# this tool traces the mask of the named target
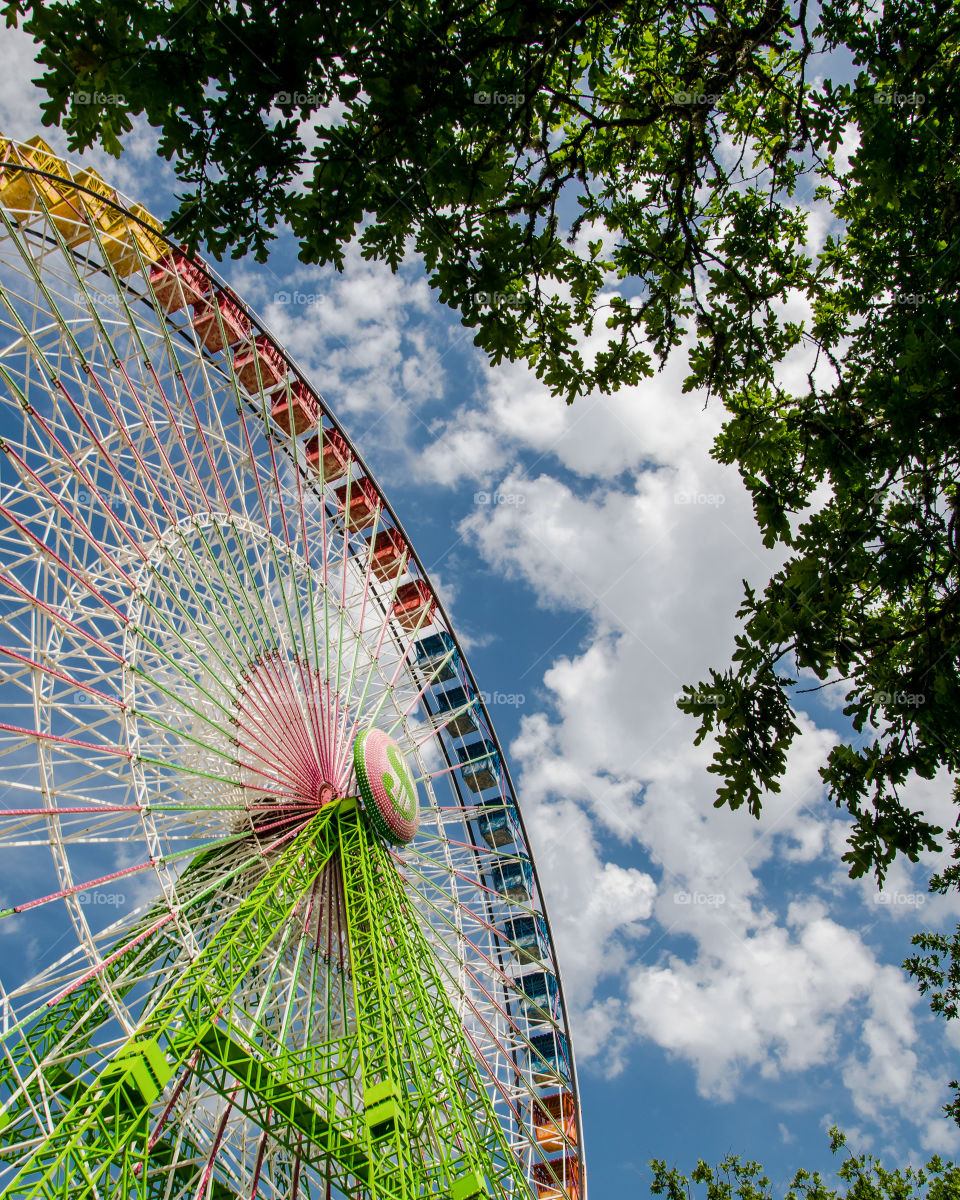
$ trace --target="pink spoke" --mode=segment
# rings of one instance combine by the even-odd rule
[[[153,521],[151,516],[136,499],[135,493],[119,471],[111,456],[96,435],[83,413],[62,384],[58,381],[59,389],[91,438],[101,457],[108,465],[128,499],[134,506],[154,537],[160,538],[160,531]],[[98,491],[91,476],[75,461],[56,436],[51,427],[40,414],[34,410],[30,415],[45,431],[63,455],[65,460],[71,464],[84,482],[93,491]]]
[[[0,731],[15,733],[22,737],[93,750],[129,760],[135,757],[131,751],[106,743],[98,744],[64,736],[30,729],[4,722],[0,722]]]
[[[372,574],[373,552],[373,543],[376,536],[378,521],[374,523],[370,542],[367,551],[365,573],[360,614],[357,625],[357,649],[355,653],[359,653],[359,645],[362,638],[362,633]],[[349,718],[349,709],[345,704],[342,727],[338,722],[338,735],[341,740],[341,757],[338,761],[338,768],[342,770],[343,755],[348,755],[351,749],[352,737],[346,736],[346,730]],[[404,558],[397,575],[402,574]]]
[[[177,523],[176,516],[168,506],[153,476],[133,442],[127,429],[125,422],[120,420],[117,413],[106,394],[96,375],[91,370],[91,377],[116,426],[120,430],[129,449],[135,458],[142,477],[150,482],[153,493],[164,512],[164,516],[168,524],[175,527]],[[62,387],[63,392],[67,396],[66,389]],[[107,459],[112,462],[109,453]]]
[[[7,656],[35,670],[66,683],[75,689],[79,689],[120,710],[124,710],[128,707],[123,701],[113,698],[93,687],[80,681],[53,667],[23,655],[11,648],[0,645],[0,654]]]
[[[373,662],[379,661],[380,654],[385,636],[388,628],[391,614],[391,606],[386,604],[383,621],[381,625],[377,643],[373,656]],[[351,729],[344,745],[351,746],[355,737],[362,715],[358,702],[357,711]]]
[[[174,919],[175,914],[170,911],[148,928],[103,959],[94,967],[81,975],[52,999],[47,1002],[46,1007],[51,1008],[55,1006],[84,984],[104,971],[114,962]]]
[[[213,459],[202,423],[200,422],[195,403],[185,379],[181,373],[180,383],[187,398],[198,434],[201,440],[205,455],[210,467],[211,473],[218,490],[220,501],[226,513],[231,514],[232,509]]]
[[[259,1182],[269,1134],[266,1129],[260,1139],[250,1195],[250,1200],[256,1200],[259,1190]],[[268,1110],[267,1121],[268,1126],[272,1114],[272,1110]]]
[[[166,1104],[148,1140],[148,1151],[153,1149],[159,1139],[161,1133],[182,1091],[192,1074],[199,1060],[201,1051],[198,1047],[192,1054],[175,1085],[170,1098]]]
[[[182,430],[171,409],[165,392],[152,363],[148,363],[149,369],[161,399],[171,427],[175,432],[183,454],[199,492],[202,496],[208,512],[212,513],[213,509],[189,448],[186,443]],[[129,379],[125,367],[120,363],[120,369],[132,392],[133,386]],[[142,409],[139,398],[137,398],[138,407]]]
[[[311,541],[307,528],[301,473],[299,465],[294,463],[294,475],[296,480],[302,544],[309,584],[308,593],[311,608],[310,617],[313,640],[314,656],[317,652],[316,639],[316,615],[312,582],[313,574],[310,545]],[[314,661],[310,674],[310,682],[309,689],[305,683],[305,690],[311,698],[308,709],[316,747],[326,773],[329,766],[329,755],[324,746],[321,729],[321,714],[323,710],[318,693],[320,686],[320,664]],[[326,546],[325,541],[323,547],[324,563],[326,560]]]
[[[135,404],[145,425],[149,430],[154,444],[162,460],[168,476],[173,483],[183,505],[185,513],[191,516],[195,515],[195,510],[187,498],[185,491],[181,485],[179,475],[174,469],[167,454],[157,429],[142,402],[138,392],[130,378],[123,363],[119,361],[118,366],[129,389],[129,393]],[[94,375],[95,384],[102,393],[99,383]]]
[[[12,512],[4,506],[0,504],[0,513],[13,525],[20,530],[24,537],[45,555],[52,559],[88,591],[88,593],[110,610],[121,624],[125,625],[129,623],[128,618],[123,614],[80,572],[68,564],[51,548],[14,516]]]
[[[135,583],[101,542],[95,538],[92,532],[79,518],[75,512],[69,509],[63,502],[39,477],[26,463],[24,459],[9,445],[4,445],[5,452],[19,464],[25,474],[45,493],[51,504],[63,514],[81,533],[87,544],[93,546],[104,560],[116,571],[132,589]]]
[[[43,600],[29,592],[17,581],[4,573],[0,573],[0,582],[31,605],[40,608],[56,623],[66,626],[81,639],[94,646],[122,665],[125,661],[119,653],[52,607]]]
[[[195,1195],[195,1200],[203,1200],[214,1168],[217,1153],[221,1144],[227,1121],[232,1110],[235,1097],[240,1087],[233,1089],[228,1099],[219,1123],[216,1135],[210,1150],[205,1170]]]

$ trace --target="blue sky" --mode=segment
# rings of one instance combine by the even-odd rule
[[[934,861],[894,866],[883,895],[868,881],[851,882],[839,866],[847,825],[823,794],[816,768],[844,725],[830,691],[805,696],[803,727],[782,793],[769,798],[762,820],[714,809],[709,746],[693,748],[694,725],[674,708],[679,690],[729,660],[743,578],[762,585],[779,560],[762,546],[739,478],[708,457],[721,414],[700,395],[681,395],[682,361],[637,388],[564,406],[523,367],[490,368],[454,315],[437,304],[416,261],[395,275],[348,250],[345,273],[299,265],[290,242],[282,242],[268,265],[227,262],[222,271],[304,368],[358,444],[387,493],[451,612],[510,759],[545,888],[574,1022],[592,1196],[641,1194],[652,1156],[686,1167],[733,1152],[761,1161],[781,1186],[800,1165],[832,1170],[825,1129],[837,1122],[854,1146],[898,1163],[958,1151],[960,1132],[941,1116],[960,1036],[932,1017],[899,966],[915,928],[953,927],[960,903],[925,891]],[[7,33],[0,54],[0,130],[23,139],[41,128],[27,40]],[[122,190],[163,218],[173,207],[174,180],[139,128],[122,162],[94,164]],[[905,802],[953,821],[949,782],[942,779],[908,788]],[[820,208],[811,209],[811,239],[822,240],[828,225]],[[799,357],[786,365],[786,382],[808,369]],[[3,942],[6,954],[23,952],[14,934]]]

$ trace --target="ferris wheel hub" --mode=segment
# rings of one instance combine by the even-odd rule
[[[379,833],[390,842],[401,845],[412,840],[419,825],[419,808],[416,784],[398,743],[383,731],[371,727],[358,735],[354,744],[353,756],[358,788],[371,822]]]

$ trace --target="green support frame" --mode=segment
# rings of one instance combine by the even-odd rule
[[[411,908],[398,869],[353,797],[323,808],[270,863],[266,873],[212,941],[169,988],[124,1049],[89,1084],[76,1080],[64,1065],[58,1088],[61,1113],[2,1195],[11,1199],[78,1200],[83,1197],[152,1197],[169,1176],[176,1149],[162,1137],[147,1145],[167,1085],[187,1069],[293,1155],[302,1157],[343,1194],[375,1200],[480,1200],[514,1200],[531,1195],[520,1164],[509,1145],[421,923]],[[244,1013],[230,1013],[232,999],[240,984],[328,867],[340,871],[345,906],[352,990],[352,1021],[336,1036],[295,1049],[284,1042],[283,1033]],[[76,996],[36,1022],[43,1039],[51,1043],[77,1012]],[[213,1176],[211,1195],[227,1200],[234,1194]],[[89,1029],[86,1043],[76,1047],[78,1063],[89,1053]],[[194,1168],[184,1169],[182,1184],[195,1186]]]

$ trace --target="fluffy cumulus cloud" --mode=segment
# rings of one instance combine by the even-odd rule
[[[630,1009],[637,1031],[694,1063],[702,1091],[730,1099],[743,1069],[756,1065],[767,1076],[820,1063],[836,1049],[837,1020],[852,1000],[867,994],[877,975],[877,966],[856,935],[824,916],[805,916],[793,918],[792,928],[771,922],[729,945],[729,938],[702,945],[700,953],[691,961],[671,957],[661,964],[634,969],[629,982]]]
[[[603,860],[587,815],[571,800],[531,805],[526,822],[539,850],[538,861],[553,923],[553,932],[560,945],[569,1001],[581,1006],[589,1002],[599,978],[619,973],[632,958],[632,944],[648,931],[644,923],[651,917],[657,888],[650,874]],[[599,945],[605,948],[603,963],[598,967],[596,949]]]
[[[702,1095],[731,1100],[750,1076],[771,1079],[838,1062],[854,1111],[878,1127],[893,1114],[912,1123],[923,1146],[957,1141],[937,1112],[942,1082],[923,1083],[931,1052],[916,1033],[917,994],[898,967],[884,961],[866,935],[873,921],[890,921],[894,906],[869,905],[877,889],[842,878],[836,863],[845,846],[847,823],[825,800],[818,768],[838,735],[804,716],[781,793],[768,796],[761,819],[714,809],[709,745],[692,747],[693,724],[675,709],[680,688],[729,660],[743,578],[762,585],[779,560],[760,543],[747,496],[736,474],[708,457],[721,414],[681,391],[682,365],[673,365],[640,387],[565,407],[519,367],[487,375],[485,403],[436,424],[421,465],[439,485],[480,484],[487,501],[464,520],[460,530],[498,573],[527,584],[537,604],[590,628],[577,650],[527,666],[541,676],[548,705],[525,717],[511,751],[522,767],[521,788],[573,1006],[579,1056],[615,1074],[629,1059],[631,1046],[646,1040],[692,1066]],[[769,881],[790,872],[804,880],[802,902]],[[942,785],[923,800],[938,811],[946,805]]]
[[[443,396],[452,357],[467,336],[462,330],[424,319],[437,308],[418,261],[412,261],[394,274],[386,264],[364,261],[355,243],[346,248],[344,273],[300,267],[278,275],[279,265],[244,267],[233,272],[230,282],[258,312],[267,326],[346,424],[363,451],[398,474],[409,474],[410,444],[426,436],[427,425],[422,410]]]

